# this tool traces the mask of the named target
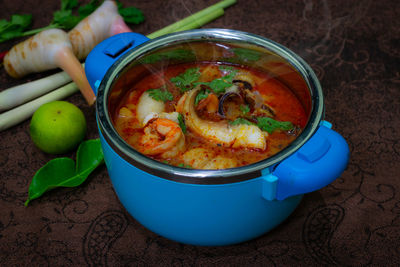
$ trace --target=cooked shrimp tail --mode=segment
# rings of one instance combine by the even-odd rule
[[[179,124],[171,120],[167,119],[158,118],[148,124],[144,129],[144,134],[139,141],[140,149],[143,154],[150,155],[156,155],[164,153],[172,150],[175,146],[184,136]]]

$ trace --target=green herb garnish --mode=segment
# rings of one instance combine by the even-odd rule
[[[154,100],[162,102],[171,101],[173,100],[173,94],[168,91],[167,91],[165,87],[161,87],[163,88],[153,89],[146,90],[149,94]]]
[[[178,167],[192,169],[193,167],[189,165],[183,164],[185,163],[181,163],[177,165]]]
[[[216,94],[220,94],[224,93],[226,88],[232,86],[232,82],[237,72],[237,70],[231,67],[226,66],[223,66],[219,67],[221,71],[228,71],[230,72],[226,75],[220,78],[218,78],[210,82],[205,82],[195,83],[198,84],[202,84],[207,86],[211,88],[211,90],[215,92]]]
[[[241,124],[248,125],[255,125],[255,124],[251,122],[246,119],[242,118],[237,118],[233,121],[230,121],[229,124],[234,126],[235,125],[243,125]]]
[[[9,21],[8,21],[4,19],[0,20],[0,42],[2,42],[18,37],[22,36],[23,32],[28,28],[31,23],[32,19],[32,15],[24,14],[26,15],[20,15],[16,14],[11,16],[11,20]]]
[[[118,7],[118,11],[119,13],[123,18],[125,22],[132,24],[138,24],[144,21],[144,16],[141,10],[140,10],[135,7],[123,7],[122,3],[121,3],[118,1],[116,1]]]
[[[38,29],[28,30],[28,28],[31,24],[32,19],[32,15],[12,15],[10,22],[4,19],[0,20],[0,43],[14,38],[33,35],[47,29],[59,28],[69,30],[73,28],[83,19],[88,16],[100,6],[103,1],[96,0],[92,0],[85,5],[79,6],[78,0],[61,0],[61,8],[53,13],[53,19],[49,25]],[[141,11],[134,7],[130,7],[124,8],[121,3],[118,3],[118,10],[124,20],[128,23],[138,24],[144,20],[144,17]]]
[[[198,80],[201,74],[199,71],[199,68],[190,68],[185,71],[185,72],[180,74],[177,76],[170,79],[171,82],[175,84],[179,89],[180,87],[181,92],[185,92],[193,88],[194,83]]]
[[[32,30],[24,33],[24,35],[32,35],[47,29],[55,28],[59,28],[68,30],[74,27],[83,19],[92,13],[100,4],[98,0],[92,0],[87,4],[79,7],[78,10],[77,15],[73,15],[73,10],[78,7],[78,0],[61,0],[61,9],[54,12],[53,15],[53,20],[48,26],[41,28]]]
[[[240,107],[239,107],[241,112],[245,115],[246,114],[250,112],[250,107],[247,105],[240,105]]]
[[[180,128],[181,128],[183,133],[185,134],[187,131],[186,125],[182,114],[180,112],[178,115],[178,120]]]
[[[202,90],[196,95],[195,102],[195,106],[197,106],[199,102],[203,99],[207,98],[210,92],[211,91],[206,90]]]
[[[230,66],[220,66],[219,68],[221,71],[228,72],[228,74],[222,77],[224,81],[231,83],[232,83],[233,79],[235,76],[237,72],[237,70]]]
[[[85,181],[92,171],[104,162],[104,158],[99,138],[82,142],[78,148],[76,156],[76,163],[68,157],[58,158],[51,160],[36,172],[30,184],[28,192],[28,198],[25,203],[26,207],[31,200],[38,198],[48,191],[58,187],[76,187],[80,185]]]
[[[293,128],[294,127],[292,123],[288,121],[285,122],[277,121],[271,118],[267,117],[261,117],[257,118],[257,125],[260,129],[269,133],[271,133],[276,130],[289,130]]]

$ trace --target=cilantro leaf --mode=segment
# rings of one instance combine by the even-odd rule
[[[246,114],[250,112],[250,109],[248,105],[240,105],[239,109],[240,107],[240,109],[243,114]]]
[[[75,27],[81,20],[88,16],[94,11],[95,11],[100,4],[98,0],[92,0],[87,4],[79,7],[78,11],[78,15],[76,16],[72,14],[72,10],[78,6],[77,0],[62,0],[61,9],[53,13],[53,20],[50,25],[61,28],[67,29],[71,29]]]
[[[61,0],[61,8],[62,12],[64,10],[71,10],[76,7],[78,6],[78,0]]]
[[[144,16],[141,10],[138,9],[134,7],[127,7],[125,8],[119,9],[119,12],[120,14],[123,18],[125,22],[133,24],[138,24],[144,21]]]
[[[164,102],[173,100],[173,95],[163,87],[164,88],[152,89],[147,90],[147,91],[152,98],[157,101]]]
[[[119,1],[117,0],[116,2],[118,9],[119,14],[122,16],[125,22],[133,24],[138,24],[144,21],[144,16],[141,10],[138,9],[134,7],[123,7],[123,4]]]
[[[92,13],[98,8],[100,4],[98,0],[93,0],[87,4],[83,6],[79,7],[78,11],[79,15],[82,19],[88,16]]]
[[[100,6],[103,1],[95,0],[91,0],[88,4],[78,7],[79,3],[78,0],[61,0],[61,5],[60,10],[55,11],[53,14],[53,19],[49,25],[37,29],[27,30],[31,23],[32,17],[31,15],[13,15],[10,22],[6,20],[0,20],[0,43],[14,38],[25,36],[33,35],[47,29],[60,28],[68,30],[74,27],[83,19],[88,16]],[[123,8],[121,4],[117,1],[119,11],[121,15],[127,23],[133,23],[137,24],[143,21],[144,17],[141,11],[134,7]],[[77,15],[73,15],[73,10],[77,8]]]
[[[192,169],[192,166],[184,164],[185,163],[181,163],[177,165],[178,167]]]
[[[185,72],[180,74],[177,76],[170,79],[171,82],[175,84],[179,89],[180,87],[181,92],[184,92],[189,90],[192,89],[193,85],[199,78],[201,74],[199,71],[199,68],[190,68],[185,71]]]
[[[207,90],[202,90],[196,95],[195,102],[195,106],[197,106],[199,102],[203,99],[207,98],[210,92]]]
[[[215,92],[216,94],[220,94],[224,93],[226,88],[230,87],[232,84],[226,82],[220,78],[219,78],[209,82],[205,82],[199,83],[197,84],[202,84],[206,85],[211,88],[211,90]]]
[[[278,130],[289,130],[293,128],[294,127],[292,123],[288,121],[285,122],[277,121],[271,118],[267,117],[260,117],[258,118],[257,119],[257,126],[262,130],[267,132],[271,134],[273,131]]]
[[[53,13],[53,20],[52,24],[54,24],[61,28],[68,29],[72,29],[77,24],[78,24],[81,19],[77,16],[72,15],[72,11],[70,10],[60,10]]]
[[[185,134],[187,131],[186,125],[182,114],[180,112],[178,115],[178,120],[180,128],[181,128],[183,133]]]
[[[232,83],[233,79],[236,75],[238,71],[239,70],[237,70],[230,66],[220,66],[219,68],[221,71],[228,72],[228,74],[222,77],[223,80],[229,83]]]
[[[232,125],[242,125],[240,124],[249,125],[253,125],[255,124],[251,122],[246,119],[242,118],[238,118],[233,121],[230,121],[229,124]]]
[[[214,80],[210,82],[206,82],[196,83],[198,84],[202,84],[207,86],[211,88],[211,90],[215,92],[216,94],[220,94],[224,93],[226,88],[232,86],[232,82],[237,72],[237,70],[231,67],[223,66],[221,66],[220,69],[222,71],[228,71],[230,72],[226,75],[220,78],[214,79]]]
[[[12,14],[10,21],[8,21],[4,19],[0,20],[0,42],[3,42],[21,36],[23,32],[24,31],[28,28],[32,21],[32,15],[26,14],[22,15],[17,14],[13,15]]]

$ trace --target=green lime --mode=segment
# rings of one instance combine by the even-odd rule
[[[34,112],[30,125],[30,135],[35,145],[40,149],[47,153],[54,154],[61,154],[71,151],[79,145],[85,136],[86,132],[86,121],[83,113],[77,106],[65,101],[54,101],[42,105]]]

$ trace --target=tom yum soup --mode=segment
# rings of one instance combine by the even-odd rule
[[[136,81],[120,99],[112,115],[115,128],[122,138],[131,146],[142,154],[164,163],[185,168],[206,169],[221,169],[238,167],[254,163],[272,156],[287,146],[299,135],[306,124],[308,116],[302,104],[290,88],[280,81],[278,77],[252,67],[231,63],[202,61],[198,62],[168,65],[155,72],[148,73]]]

